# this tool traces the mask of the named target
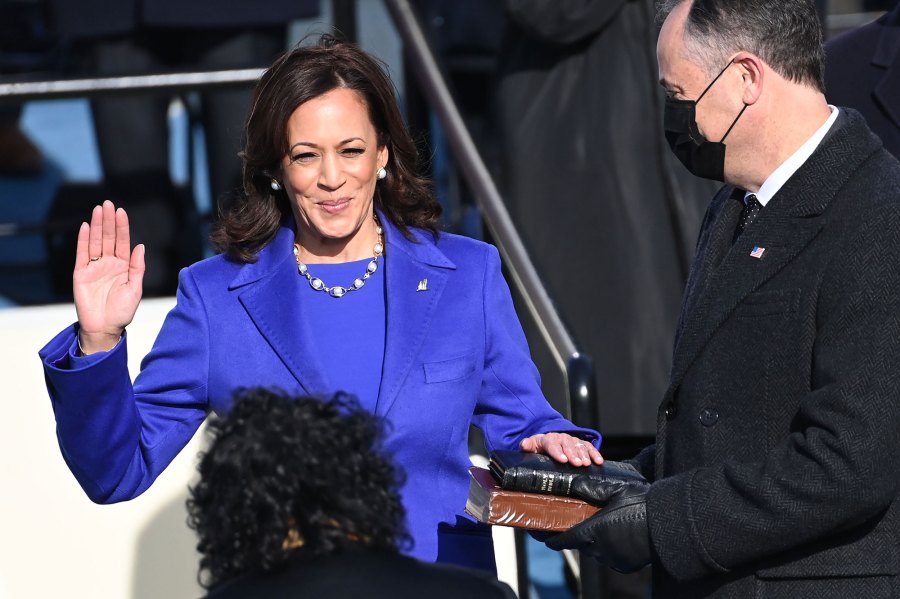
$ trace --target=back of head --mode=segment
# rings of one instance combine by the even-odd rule
[[[657,20],[660,25],[675,7],[687,1],[692,4],[685,23],[685,48],[694,55],[696,62],[705,66],[711,79],[728,63],[730,57],[740,51],[747,51],[759,57],[783,78],[824,92],[824,60],[823,37],[821,23],[813,0],[659,0],[657,7]]]
[[[379,419],[361,409],[353,398],[339,395],[327,401],[287,395],[263,389],[251,389],[238,392],[232,411],[222,418],[212,419],[208,428],[213,441],[199,463],[200,482],[192,488],[188,503],[189,525],[198,532],[202,585],[211,587],[243,574],[273,570],[284,564],[297,549],[312,557],[338,553],[353,545],[393,552],[408,539],[403,527],[404,512],[398,492],[400,475],[390,460],[379,454],[382,431]]]

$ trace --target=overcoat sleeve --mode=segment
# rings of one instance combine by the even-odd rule
[[[75,341],[77,324],[70,326],[47,344],[40,352],[47,386],[57,423],[57,437],[65,461],[90,499],[98,503],[113,503],[130,499],[145,491],[191,438],[207,415],[208,325],[200,296],[188,269],[181,272],[176,306],[167,316],[152,350],[143,360],[140,373],[132,386],[127,365],[127,340],[123,339],[113,350],[83,366],[71,360],[70,351]]]
[[[499,254],[494,246],[488,246],[484,285],[485,359],[480,397],[476,407],[473,423],[484,431],[488,450],[501,449],[517,449],[522,439],[535,434],[547,432],[566,432],[590,441],[599,449],[601,437],[596,431],[577,427],[554,410],[546,400],[540,388],[540,378],[530,356],[526,340],[515,311],[509,289],[501,274]]]

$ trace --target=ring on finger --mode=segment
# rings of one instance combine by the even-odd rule
[[[91,262],[95,262],[99,260],[100,258],[100,256],[96,256],[98,257],[91,257],[90,260]]]

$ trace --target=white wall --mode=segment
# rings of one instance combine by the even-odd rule
[[[199,433],[149,490],[136,499],[122,504],[99,506],[88,500],[65,465],[56,442],[54,416],[44,386],[38,350],[60,330],[76,319],[73,305],[0,310],[0,370],[4,382],[0,388],[0,538],[0,599],[46,597],[135,599],[199,597],[203,591],[196,582],[197,558],[194,533],[185,526],[186,486],[193,474],[203,435]],[[140,359],[148,350],[174,298],[143,301],[134,322],[129,328],[129,353],[132,376],[137,373]]]

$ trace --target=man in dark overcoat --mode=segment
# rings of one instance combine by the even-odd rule
[[[660,9],[663,22],[657,45],[661,82],[668,94],[665,128],[673,151],[695,174],[728,182],[711,202],[702,227],[682,307],[669,386],[659,409],[656,443],[632,460],[647,481],[623,485],[603,480],[575,488],[577,495],[606,507],[595,517],[546,541],[552,548],[577,547],[616,569],[628,571],[653,563],[654,597],[714,598],[900,597],[900,273],[900,166],[855,110],[828,105],[824,95],[821,29],[812,0],[671,0]]]
[[[826,45],[826,66],[825,75],[827,98],[834,104],[856,108],[866,119],[869,126],[882,140],[887,150],[900,159],[900,0],[895,0],[895,6],[891,11],[872,22],[847,32],[829,41]]]

